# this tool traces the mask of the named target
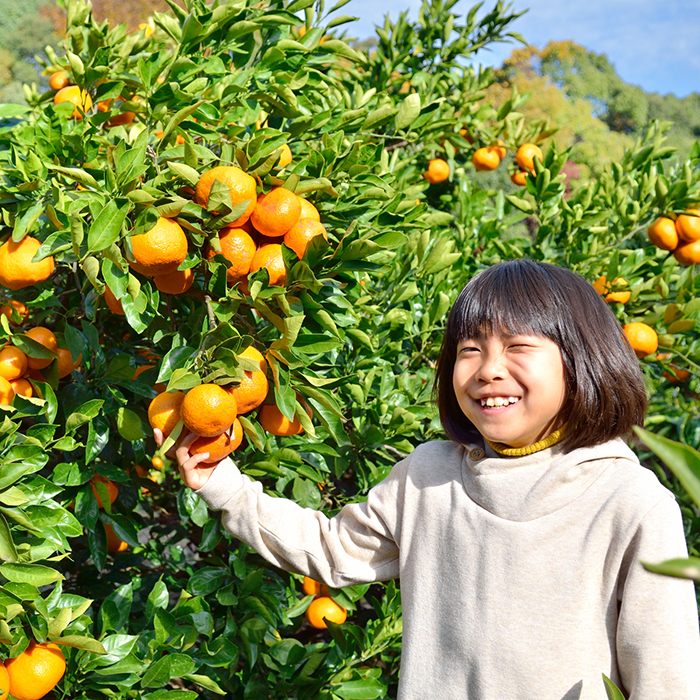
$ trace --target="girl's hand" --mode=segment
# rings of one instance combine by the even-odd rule
[[[207,482],[219,463],[205,464],[199,466],[201,462],[209,457],[209,453],[203,453],[192,456],[189,453],[189,448],[194,442],[198,436],[194,434],[189,434],[176,445],[174,456],[177,462],[180,475],[185,485],[192,490],[197,490],[203,487]],[[154,429],[154,439],[159,447],[163,444],[164,440],[162,432],[158,429]],[[168,456],[172,456],[169,450]]]

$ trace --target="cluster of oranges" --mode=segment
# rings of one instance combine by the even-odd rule
[[[31,357],[18,347],[8,343],[0,352],[0,405],[10,405],[14,396],[18,394],[27,398],[33,397],[34,390],[30,380],[45,382],[40,370],[47,368],[55,360],[52,358],[39,358]],[[57,355],[56,360],[59,379],[66,377],[80,364],[81,357],[74,363],[70,349],[58,347],[56,336],[47,327],[37,326],[26,331],[26,335]],[[0,313],[6,316],[11,324],[18,325],[28,318],[28,310],[22,302],[13,300],[0,309]],[[21,320],[15,320],[18,313]]]
[[[208,245],[205,255],[209,260],[219,253],[228,261],[227,280],[231,285],[239,283],[244,291],[248,291],[247,278],[249,274],[263,268],[268,272],[270,284],[281,286],[285,284],[286,272],[282,251],[283,242],[301,259],[312,239],[320,235],[328,241],[327,231],[320,221],[320,214],[313,204],[282,187],[277,187],[258,196],[256,179],[235,166],[218,166],[203,173],[197,185],[195,195],[197,202],[204,207],[208,206],[210,192],[215,180],[229,188],[232,208],[247,202],[245,210],[238,219],[219,231],[217,250]],[[188,242],[182,227],[172,219],[160,217],[150,231],[130,237],[131,251],[127,261],[133,270],[153,279],[155,286],[162,292],[175,295],[185,293],[192,285],[195,278],[193,269],[178,270],[187,256]],[[113,313],[124,315],[123,305],[108,286],[103,297]]]
[[[271,285],[284,285],[286,274],[282,253],[282,242],[294,251],[301,260],[311,240],[319,235],[328,240],[327,232],[320,220],[320,214],[313,204],[282,187],[277,187],[258,196],[256,182],[254,178],[235,166],[218,166],[204,173],[198,182],[195,193],[197,202],[203,207],[207,207],[212,186],[216,180],[227,186],[230,192],[232,208],[247,201],[248,205],[242,215],[219,233],[220,254],[231,264],[227,271],[227,279],[232,285],[240,281],[245,290],[247,275],[262,268],[267,268]],[[210,247],[206,257],[211,258],[218,254]]]
[[[56,91],[53,100],[55,105],[66,103],[73,104],[75,108],[71,115],[70,119],[81,120],[93,106],[93,101],[89,92],[73,84],[67,72],[62,69],[52,73],[49,79],[49,85],[51,89]],[[105,123],[108,128],[131,124],[137,115],[130,111],[122,111],[107,119]],[[97,102],[98,111],[106,113],[111,111],[113,106],[113,99],[102,100]]]
[[[180,391],[159,393],[151,402],[148,409],[149,422],[152,428],[161,430],[164,437],[169,436],[181,420],[186,430],[200,437],[190,447],[190,454],[210,453],[205,463],[218,462],[237,448],[242,442],[243,430],[238,416],[260,407],[259,420],[264,429],[274,435],[287,436],[299,434],[304,431],[297,416],[291,421],[285,417],[275,404],[263,404],[268,395],[267,363],[263,355],[254,346],[249,346],[237,357],[254,362],[260,369],[244,370],[243,377],[238,385],[226,387],[211,383],[202,384],[191,389],[186,393]]]
[[[6,700],[11,692],[13,700],[39,700],[49,693],[57,684],[64,674],[66,669],[65,657],[58,646],[52,643],[41,644],[31,641],[27,649],[16,657],[0,663],[0,700]]]
[[[314,580],[309,577],[304,577],[302,585],[302,589],[306,595],[314,595],[315,599],[311,603],[306,611],[306,618],[310,625],[317,629],[327,629],[327,625],[326,621],[330,621],[336,624],[342,624],[347,619],[347,611],[339,605],[331,598],[327,587]]]
[[[519,169],[513,172],[511,176],[511,181],[518,186],[525,186],[528,174],[534,174],[534,159],[543,160],[543,153],[537,144],[527,143],[520,146],[516,153],[515,159]],[[476,149],[472,157],[472,163],[477,171],[491,171],[497,168],[502,160],[506,157],[507,149],[503,141],[498,139],[496,144]],[[427,170],[423,175],[429,183],[435,184],[445,181],[450,175],[449,165],[445,160],[438,158],[430,161]]]
[[[648,324],[641,322],[632,322],[623,326],[623,330],[631,346],[638,358],[648,357],[658,350],[659,340],[657,332]],[[625,279],[620,277],[615,278],[612,282],[608,282],[606,276],[602,276],[591,286],[609,303],[616,303],[625,304],[631,299],[631,292]],[[663,375],[670,383],[677,383],[690,378],[690,372],[670,363]],[[670,353],[659,353],[655,359],[662,362],[666,361],[671,357]]]
[[[648,239],[659,249],[672,252],[678,262],[687,266],[700,263],[700,209],[694,208],[687,208],[686,213],[673,217],[660,217],[648,227]]]

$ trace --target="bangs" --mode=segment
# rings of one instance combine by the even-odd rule
[[[484,335],[510,336],[515,335],[531,335],[548,338],[558,343],[561,337],[561,314],[563,305],[557,302],[558,295],[546,270],[532,264],[510,265],[491,267],[477,276],[462,290],[455,303],[448,322],[448,333],[454,343]]]

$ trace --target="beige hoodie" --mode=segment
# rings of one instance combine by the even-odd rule
[[[650,574],[639,564],[687,556],[680,511],[673,496],[620,439],[563,454],[559,445],[526,457],[503,458],[479,442],[465,447],[449,442],[426,443],[396,465],[388,477],[369,492],[366,502],[346,506],[333,518],[264,493],[261,485],[242,475],[229,458],[222,462],[198,494],[215,510],[222,510],[225,527],[275,565],[337,587],[400,577],[404,623],[399,699],[414,700],[606,700],[601,674],[610,676],[631,700],[700,700],[700,638],[693,582]]]

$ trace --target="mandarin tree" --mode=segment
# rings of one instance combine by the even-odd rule
[[[520,145],[543,143],[548,126],[524,120],[516,92],[496,111],[482,99],[494,76],[462,61],[490,42],[506,39],[513,16],[501,2],[479,18],[477,7],[461,19],[443,1],[424,2],[414,24],[404,15],[378,29],[377,50],[367,54],[346,44],[337,29],[351,20],[311,0],[216,3],[188,0],[150,18],[154,33],[96,21],[87,3],[70,0],[63,58],[49,51],[48,73],[64,72],[87,104],[54,103],[55,91],[28,91],[29,107],[0,106],[0,165],[3,242],[39,241],[29,263],[54,266],[47,277],[3,290],[2,336],[36,365],[21,377],[35,392],[30,398],[6,384],[0,438],[0,606],[0,643],[8,644],[6,658],[19,656],[34,642],[60,644],[68,664],[58,690],[73,698],[314,698],[391,697],[395,690],[401,635],[400,593],[394,583],[330,590],[325,597],[349,617],[325,630],[304,621],[314,595],[303,595],[302,578],[276,569],[226,534],[195,494],[182,488],[167,449],[184,435],[182,418],[200,433],[193,449],[234,453],[241,470],[271,492],[330,514],[359,499],[420,441],[441,435],[430,394],[444,316],[461,285],[482,266],[506,257],[527,255],[572,266],[590,279],[626,280],[631,300],[613,308],[624,323],[643,322],[655,327],[678,368],[695,363],[693,272],[650,244],[645,229],[656,216],[674,217],[694,204],[698,190],[697,159],[670,167],[660,126],[599,178],[567,198],[561,170],[567,155],[544,149],[518,196],[491,189],[471,161],[478,148],[492,148],[510,170]],[[642,361],[661,401],[687,402],[696,380],[667,389],[663,364],[650,355]],[[422,175],[439,158],[449,176],[431,183]],[[166,431],[166,444],[158,451],[150,427]]]

